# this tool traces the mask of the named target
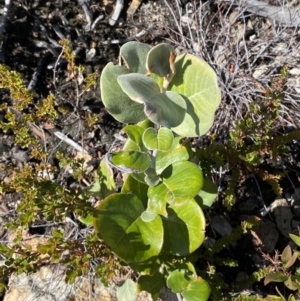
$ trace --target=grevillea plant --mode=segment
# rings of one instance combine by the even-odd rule
[[[125,65],[114,65],[110,62],[103,70],[100,81],[102,101],[110,114],[117,120],[126,124],[122,131],[128,136],[122,151],[108,152],[100,165],[100,174],[99,181],[95,183],[94,190],[100,190],[101,201],[94,215],[93,222],[95,229],[99,236],[124,263],[140,274],[136,285],[129,279],[119,290],[122,300],[133,300],[125,297],[129,291],[145,290],[151,293],[154,300],[157,299],[160,289],[166,284],[175,293],[181,293],[186,301],[207,300],[210,294],[210,286],[204,279],[198,276],[192,263],[185,257],[197,249],[203,243],[205,236],[205,218],[201,207],[210,205],[215,197],[216,190],[212,183],[204,179],[201,169],[198,164],[193,162],[194,154],[189,137],[197,137],[206,133],[212,125],[215,112],[220,102],[220,93],[217,83],[217,78],[212,68],[202,60],[190,54],[176,56],[175,50],[171,45],[164,43],[152,48],[148,45],[136,42],[129,42],[120,48],[120,56]],[[122,172],[124,181],[120,192],[116,192],[112,171],[112,166]]]

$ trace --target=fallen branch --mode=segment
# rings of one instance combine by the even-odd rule
[[[11,0],[5,0],[5,5],[3,10],[2,17],[0,20],[0,38],[2,37],[5,30],[5,28],[7,20],[8,13],[11,6]]]
[[[263,1],[249,0],[239,1],[241,0],[234,0],[234,4],[244,8],[247,11],[262,17],[265,17],[273,20],[283,25],[291,27],[296,27],[300,25],[300,10],[291,7],[287,7],[283,5],[281,6],[277,6],[269,5]],[[224,2],[223,0],[219,2]]]

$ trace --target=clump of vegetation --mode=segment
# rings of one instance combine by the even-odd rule
[[[34,102],[32,93],[27,91],[22,82],[20,75],[0,65],[0,88],[9,88],[15,103],[13,107],[2,105],[0,110],[6,110],[5,121],[0,121],[0,128],[5,132],[12,131],[15,135],[15,144],[31,150],[31,155],[38,163],[25,165],[23,169],[18,170],[11,166],[10,182],[0,188],[3,192],[22,192],[22,199],[17,209],[19,216],[7,226],[18,233],[12,245],[0,245],[0,252],[5,259],[5,265],[0,267],[1,290],[5,288],[5,282],[10,273],[35,272],[41,265],[53,263],[64,264],[67,269],[67,281],[73,283],[77,277],[88,273],[92,263],[96,263],[95,274],[107,284],[115,269],[125,274],[128,266],[137,273],[136,283],[129,279],[119,288],[119,293],[133,295],[142,290],[148,291],[156,300],[162,287],[166,285],[175,293],[180,294],[188,301],[209,299],[210,294],[214,300],[222,300],[224,283],[216,270],[219,265],[234,267],[237,263],[234,258],[223,258],[219,253],[254,228],[257,223],[254,219],[244,222],[230,234],[222,238],[206,249],[198,249],[204,243],[206,222],[203,209],[211,206],[217,194],[217,187],[211,180],[211,169],[229,164],[232,170],[231,180],[227,188],[225,206],[230,210],[233,205],[235,189],[240,177],[246,172],[252,172],[270,184],[277,195],[283,193],[278,183],[283,174],[270,174],[259,165],[266,156],[274,160],[285,153],[284,145],[300,135],[298,130],[283,136],[273,136],[273,127],[278,115],[278,109],[284,88],[286,68],[266,93],[264,100],[259,105],[253,103],[244,119],[237,122],[235,131],[226,145],[212,144],[204,149],[195,149],[191,142],[192,138],[207,134],[213,123],[215,114],[220,102],[220,94],[215,73],[204,61],[190,54],[177,55],[173,47],[165,42],[154,47],[136,42],[129,42],[121,47],[120,56],[124,63],[116,66],[110,63],[103,69],[100,81],[102,100],[108,112],[118,121],[127,124],[121,131],[127,136],[122,150],[116,152],[113,145],[102,159],[97,172],[91,178],[94,184],[85,189],[77,187],[71,189],[53,180],[51,176],[57,173],[56,168],[45,162],[47,153],[31,134],[33,124],[43,119],[54,123],[60,113],[52,94],[38,104]],[[73,213],[81,223],[94,230],[82,240],[68,238],[61,228],[53,229],[52,237],[35,249],[23,243],[22,229],[27,228],[38,220],[63,222],[70,217]],[[289,285],[295,280],[288,270],[295,261],[297,253],[287,248],[280,275],[275,275],[269,267],[255,271],[246,283],[253,283],[265,277],[265,281],[283,281]],[[67,158],[58,152],[56,156],[62,166],[72,166],[74,179],[81,181],[87,174],[85,159]],[[62,41],[63,55],[69,62],[68,77],[77,83],[84,70],[81,66],[76,66],[71,48],[67,41]],[[95,84],[96,74],[86,77],[78,97]],[[113,170],[122,174],[122,185],[117,188]],[[198,270],[196,262],[207,262],[208,269]],[[88,125],[97,122],[96,116],[87,116]],[[232,284],[233,289],[237,289],[239,284]],[[96,207],[92,197],[99,201]],[[29,105],[35,109],[26,111]]]

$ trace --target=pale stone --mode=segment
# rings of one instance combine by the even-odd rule
[[[289,238],[289,234],[292,231],[291,226],[292,215],[291,208],[289,204],[286,200],[287,199],[280,198],[282,199],[276,199],[270,206],[270,211],[273,212],[277,226],[280,231],[285,237]]]

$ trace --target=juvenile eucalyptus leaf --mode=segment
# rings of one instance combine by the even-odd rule
[[[123,74],[127,74],[130,72],[126,68],[119,66],[115,66],[110,62],[102,71],[100,81],[101,97],[104,104],[107,110],[114,118],[120,122],[127,123],[136,123],[147,118],[144,113],[144,107],[143,105],[133,101],[124,93],[117,81],[118,76]]]
[[[156,124],[167,127],[173,127],[181,124],[185,115],[186,109],[186,103],[183,97],[179,94],[175,92],[169,91],[165,93],[161,93],[158,84],[150,77],[135,73],[133,74],[120,75],[118,78],[118,82],[124,92],[134,101],[145,105],[144,110],[145,115],[153,122]]]
[[[214,71],[206,62],[199,58],[190,54],[177,56],[175,64],[176,73],[170,84],[170,90],[179,93],[184,96],[186,103],[187,110],[183,122],[179,125],[171,129],[180,136],[190,137],[194,137],[206,134],[212,125],[214,120],[214,115],[221,101],[221,96],[217,77]]]
[[[191,162],[185,161],[179,161],[172,164],[167,167],[160,176],[162,182],[155,186],[149,187],[148,192],[148,196],[149,200],[148,205],[148,210],[155,212],[162,215],[166,217],[167,215],[166,207],[167,203],[177,205],[184,204],[191,201],[197,194],[201,188],[203,184],[203,176],[201,171],[198,166]]]
[[[136,73],[146,74],[147,72],[146,65],[146,61],[147,55],[151,48],[151,46],[150,45],[134,41],[131,41],[121,46],[120,51],[120,55],[124,60],[126,64],[127,67],[131,72]]]
[[[144,144],[148,150],[154,150],[158,148],[158,146],[157,131],[153,128],[148,128],[143,134],[142,139]]]
[[[169,150],[171,147],[173,143],[174,137],[172,132],[170,129],[163,127],[158,130],[157,141],[158,139],[158,150],[165,152]]]
[[[186,301],[205,301],[209,299],[210,293],[211,290],[209,285],[205,280],[200,277],[196,278],[198,279],[193,280],[189,283],[187,287],[182,293],[182,295]]]
[[[160,258],[158,257],[151,257],[151,258],[145,261],[137,263],[131,263],[129,264],[132,269],[141,273],[141,275],[155,275],[158,271],[162,263]]]
[[[271,282],[284,282],[288,280],[288,276],[286,275],[281,271],[277,272],[275,272],[267,274],[264,279],[264,285],[266,285]]]
[[[163,151],[168,151],[171,147],[172,146],[174,137],[172,131],[167,128],[163,127],[158,130],[158,132],[153,128],[149,128],[144,132],[143,137],[143,142],[146,147],[150,150],[155,150],[155,149]]]
[[[191,147],[189,142],[188,140],[181,142],[183,138],[179,137],[175,137],[172,144],[171,148],[167,151],[158,151],[156,157],[156,170],[158,174],[163,173],[161,172],[171,164],[180,161],[185,161],[189,159],[192,153]]]
[[[117,190],[116,189],[113,172],[106,160],[101,160],[99,167],[98,173],[95,180],[93,184],[89,190],[91,193],[101,197],[102,198],[104,198],[113,193]]]
[[[142,201],[138,199],[135,195],[131,194],[117,193],[119,194],[113,194],[104,199],[98,206],[94,216],[94,225],[96,232],[103,241],[123,260],[128,263],[137,263],[145,261],[153,257],[158,256],[161,250],[163,242],[163,228],[160,216],[157,216],[153,221],[145,222],[141,219],[141,215],[144,211],[144,207]]]
[[[127,279],[121,286],[117,287],[117,289],[116,293],[118,301],[136,301],[137,299],[137,284],[130,279]]]
[[[149,197],[148,204],[148,210],[152,212],[156,212],[158,214],[165,216],[167,216],[167,212],[166,207],[167,203],[172,201],[173,200],[173,196],[171,192],[169,191],[164,183],[159,183],[158,185],[149,187],[148,192],[148,199]]]
[[[170,273],[167,279],[167,286],[175,293],[180,293],[185,289],[186,289],[189,283],[193,278],[194,280],[194,276],[190,271],[186,270],[175,270]]]
[[[155,46],[149,51],[147,57],[146,66],[147,70],[151,73],[154,73],[161,77],[167,76],[167,75],[171,73],[170,62],[169,63],[170,55],[171,53],[175,53],[175,50],[173,46],[167,43],[162,43]]]
[[[138,150],[145,151],[147,150],[143,144],[142,141],[142,137],[143,133],[147,128],[152,127],[153,127],[153,123],[148,119],[146,119],[136,124],[138,125],[133,125],[134,129],[135,130],[131,131],[131,124],[128,128],[127,125],[124,129],[124,130],[127,135],[132,138],[128,138],[124,145],[123,150]],[[137,126],[139,128],[134,128]]]
[[[93,216],[92,214],[88,214],[88,215],[84,217],[80,217],[79,215],[78,219],[80,220],[80,222],[88,226],[94,225],[93,224]]]
[[[164,229],[164,238],[163,251],[174,255],[185,256],[193,252],[203,243],[205,236],[205,218],[202,210],[194,199],[186,203],[178,206],[172,205],[167,207],[168,216],[162,218]]]
[[[173,197],[171,204],[178,204],[183,203],[195,197],[203,186],[203,177],[201,169],[195,164],[191,162],[187,161],[180,161],[168,166],[160,176],[164,184],[171,193],[172,193]]]
[[[128,151],[120,151],[116,153],[109,154],[109,162],[114,166],[124,172],[129,173],[141,173],[143,172],[150,167],[151,162],[148,154],[144,152],[134,151],[135,150],[132,150]]]

